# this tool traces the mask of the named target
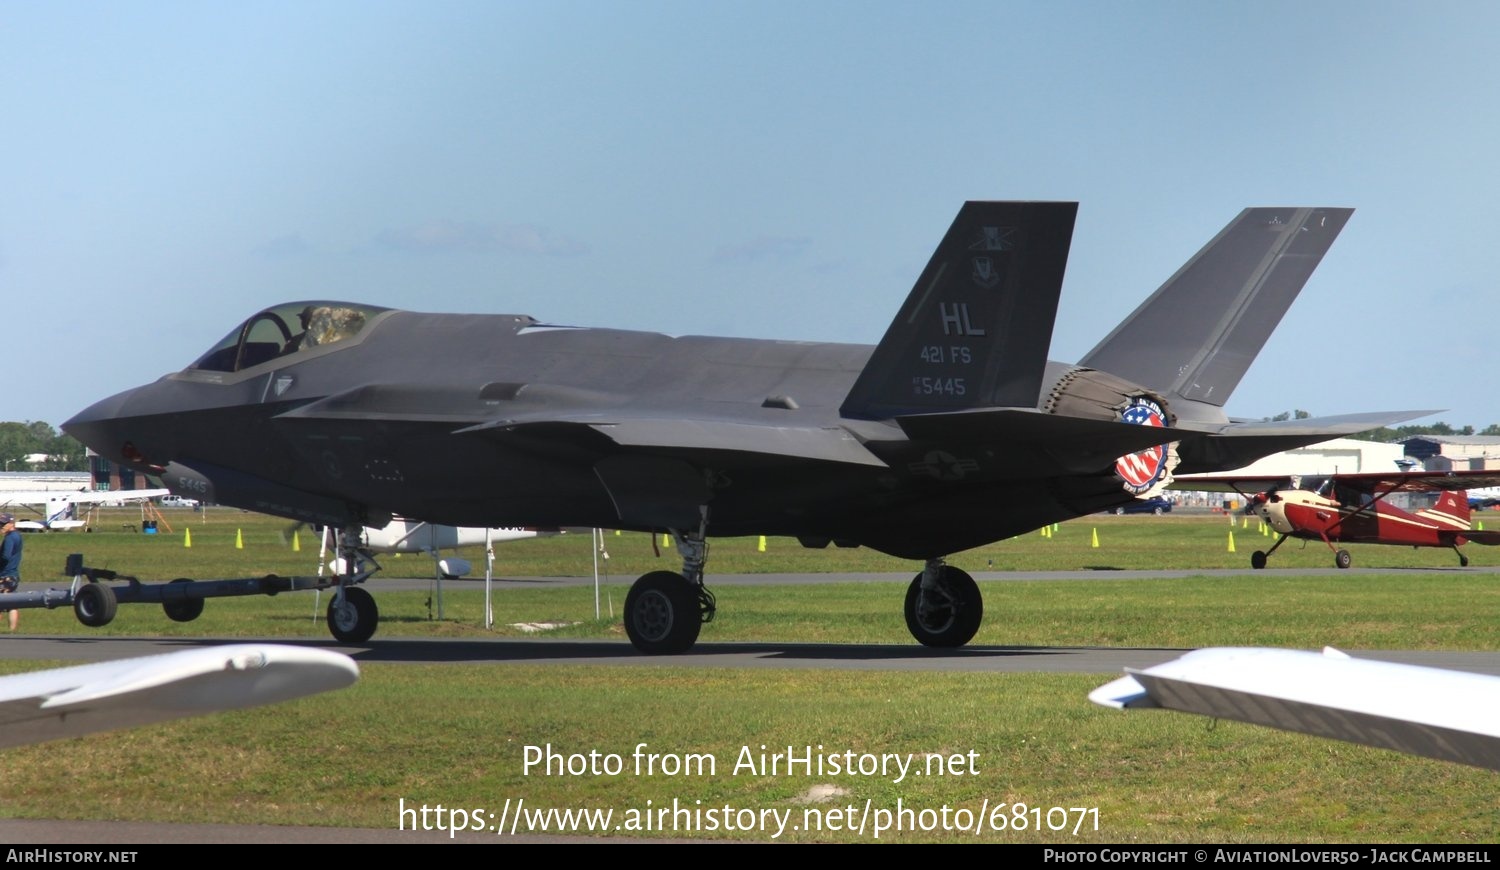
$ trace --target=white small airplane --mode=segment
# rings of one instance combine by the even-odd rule
[[[383,527],[364,527],[361,550],[366,554],[421,553],[434,558],[443,577],[451,579],[464,576],[473,569],[468,561],[457,557],[441,558],[442,551],[468,547],[484,547],[486,542],[497,543],[554,535],[560,532],[517,527],[485,528],[447,526],[397,517]],[[342,560],[335,558],[330,565],[335,574],[345,573]]]
[[[93,490],[65,491],[60,490],[16,492],[0,492],[0,509],[24,508],[37,513],[41,519],[17,521],[17,528],[30,531],[55,531],[72,530],[86,526],[88,521],[78,518],[78,505],[128,504],[144,502],[170,494],[168,489],[140,489],[103,491]]]
[[[0,748],[29,744],[222,711],[275,703],[352,685],[359,676],[358,666],[349,656],[321,649],[277,644],[256,643],[213,646],[142,657],[31,672],[0,677]]]
[[[1095,690],[1088,696],[1094,703],[1114,708],[1162,708],[1278,728],[1500,771],[1500,677],[1474,673],[1354,658],[1328,647],[1322,653],[1272,648],[1206,648],[1144,670],[1126,669],[1127,675]]]

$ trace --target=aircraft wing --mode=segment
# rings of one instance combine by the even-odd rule
[[[358,679],[358,666],[348,656],[321,649],[275,644],[233,644],[0,677],[0,747],[27,744],[220,711],[269,704],[348,686]]]
[[[1500,770],[1500,677],[1450,670],[1352,658],[1328,647],[1322,653],[1268,648],[1210,648],[1190,652],[1180,658],[1143,670],[1126,669],[1127,676],[1096,689],[1088,696],[1094,703],[1118,709],[1164,708],[1310,734],[1476,766]]]
[[[1438,413],[1431,410],[1418,410],[1339,415],[1279,421],[1251,421],[1230,423],[1184,439],[1179,446],[1180,463],[1177,469],[1177,475],[1225,473],[1243,467],[1265,456],[1303,446],[1388,426]]]
[[[1429,492],[1460,491],[1476,488],[1500,485],[1500,472],[1490,471],[1453,471],[1449,472],[1406,472],[1353,474],[1333,476],[1337,481],[1357,489],[1375,492]]]
[[[726,421],[660,418],[627,420],[604,424],[595,424],[593,428],[621,446],[666,447],[689,449],[722,450],[878,466],[886,465],[848,432],[838,427],[772,426]]]
[[[171,494],[170,489],[156,489],[76,492],[70,495],[68,501],[83,504],[89,504],[115,502],[128,503],[155,499]]]
[[[878,466],[886,465],[847,430],[837,427],[774,425],[704,418],[695,419],[670,416],[626,413],[594,413],[507,418],[460,429],[454,434],[483,433],[498,440],[510,441],[523,448],[528,441],[543,451],[566,441],[581,446],[600,437],[619,446],[725,451]]]
[[[543,406],[496,415],[493,398],[425,391],[411,385],[378,385],[368,384],[284,413],[278,420],[368,419],[470,423],[454,430],[454,434],[482,434],[525,450],[529,446],[541,452],[588,447],[601,437],[617,446],[727,451],[880,466],[885,464],[841,427],[763,424],[740,420],[683,417],[680,413],[656,412],[649,409],[588,409],[559,412],[556,405],[546,408],[547,402],[600,402],[610,397],[543,384],[511,385],[511,392]]]
[[[678,414],[631,408],[627,410],[586,410],[560,414],[552,410],[525,411],[459,428],[454,434],[482,434],[520,448],[547,452],[599,443],[601,437],[616,446],[722,451],[875,466],[886,464],[842,426],[803,426],[708,418],[685,418]],[[1123,454],[1198,433],[1047,414],[1030,407],[1005,407],[897,416],[896,421],[908,437],[925,440],[989,438],[1036,446],[1072,458],[1072,464],[1090,468],[1110,463]],[[391,395],[407,396],[408,390],[386,390],[368,386],[282,414],[278,419],[303,420],[349,415],[391,416]],[[429,404],[398,419],[438,419],[438,398],[428,397]],[[472,406],[461,412],[455,404],[443,419],[458,421],[464,413],[473,414]]]
[[[1331,479],[1341,485],[1358,491],[1374,493],[1462,491],[1500,485],[1500,472],[1486,470],[1435,472],[1420,471],[1404,472],[1395,471],[1322,475],[1303,475],[1308,478]],[[1237,475],[1231,472],[1222,474],[1182,475],[1174,479],[1172,488],[1195,490],[1250,491],[1261,489],[1277,483],[1286,484],[1289,475]]]
[[[128,502],[148,500],[171,494],[169,489],[143,489],[132,490],[96,491],[92,490],[78,491],[59,490],[0,493],[0,507],[18,505],[40,505],[55,504],[60,502],[86,504],[113,502]]]
[[[1261,492],[1273,486],[1280,488],[1289,488],[1291,475],[1252,475],[1215,474],[1211,475],[1190,475],[1174,477],[1168,488],[1178,490],[1213,492],[1237,492],[1243,494]],[[1322,478],[1316,475],[1302,475],[1303,478]]]

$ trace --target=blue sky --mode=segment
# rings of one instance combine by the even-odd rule
[[[1492,388],[1500,202],[1499,4],[1483,2],[933,2],[386,2],[0,2],[0,285],[10,378],[1,419],[61,422],[95,400],[183,367],[258,308],[321,297],[432,311],[529,314],[546,321],[699,334],[875,343],[964,199],[1070,199],[1082,203],[1050,356],[1076,360],[1246,205],[1353,206],[1356,213],[1226,408],[1232,416],[1438,408],[1452,425],[1500,423],[1500,391]]]

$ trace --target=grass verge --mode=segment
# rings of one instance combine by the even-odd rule
[[[772,840],[785,812],[781,841],[870,842],[880,810],[906,829],[881,831],[881,841],[1082,842],[1495,842],[1494,773],[1244,725],[1159,713],[1124,714],[1093,707],[1085,697],[1106,675],[929,673],[503,665],[370,665],[356,687],[294,703],[8,751],[1,762],[0,816],[398,827],[401,806],[458,809],[485,825],[505,807],[610,810],[603,834],[696,839]],[[1221,644],[1491,650],[1499,601],[1491,575],[1437,569],[1398,574],[1315,576],[1269,571],[1228,578],[982,582],[988,615],[975,644],[1190,647]],[[311,557],[272,540],[281,523],[244,514],[227,523],[212,512],[193,527],[193,548],[171,537],[104,531],[28,538],[28,583],[69,551],[149,579],[313,572]],[[910,643],[899,613],[904,579],[794,587],[718,587],[721,613],[701,641]],[[1058,534],[994,544],[998,564],[1046,560],[1048,567],[1213,567],[1200,551],[1227,533],[1221,519],[1108,518],[1097,527],[1101,548]],[[309,592],[274,597],[212,600],[199,622],[172,624],[155,607],[123,607],[107,634],[327,638]],[[383,636],[482,636],[478,586],[448,585],[445,620],[431,619],[427,592],[379,592]],[[504,622],[564,621],[561,637],[619,637],[617,620],[593,618],[592,589],[568,587],[506,591],[496,603]],[[735,767],[787,749],[804,754],[965,758],[960,769],[924,776]],[[911,566],[858,551],[802,551],[774,539],[764,555],[749,540],[715,547],[720,571],[798,571],[808,553],[829,558],[829,571],[911,570]],[[578,575],[590,556],[586,535],[500,547],[526,566],[517,576]],[[525,766],[527,746],[566,756],[619,757],[621,773],[548,774]],[[733,809],[738,830],[661,831],[660,811],[673,803],[693,811]],[[660,566],[638,535],[611,553],[616,576]],[[25,611],[26,633],[85,634],[67,611]],[[1424,567],[1441,567],[1450,554],[1363,547],[1356,556],[1417,558]],[[1076,812],[1061,831],[1053,809],[1098,809],[1075,831]],[[649,774],[633,768],[640,743],[664,765]],[[982,572],[989,557],[980,550],[953,561]],[[668,759],[700,758],[697,768],[665,772]],[[617,579],[605,588],[617,607],[627,587]],[[0,661],[0,672],[29,669],[42,663]],[[982,832],[950,830],[961,819],[978,819]]]

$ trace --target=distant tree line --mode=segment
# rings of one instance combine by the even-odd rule
[[[0,461],[5,471],[89,471],[84,446],[74,438],[58,431],[49,424],[41,421],[0,423]],[[46,457],[33,462],[27,458],[39,455]]]
[[[1462,436],[1478,435],[1487,436],[1500,436],[1500,424],[1492,424],[1481,430],[1476,431],[1474,426],[1470,425],[1455,427],[1440,421],[1430,425],[1411,425],[1392,428],[1386,427],[1359,434],[1355,437],[1366,440],[1392,442],[1399,442],[1419,435]]]

